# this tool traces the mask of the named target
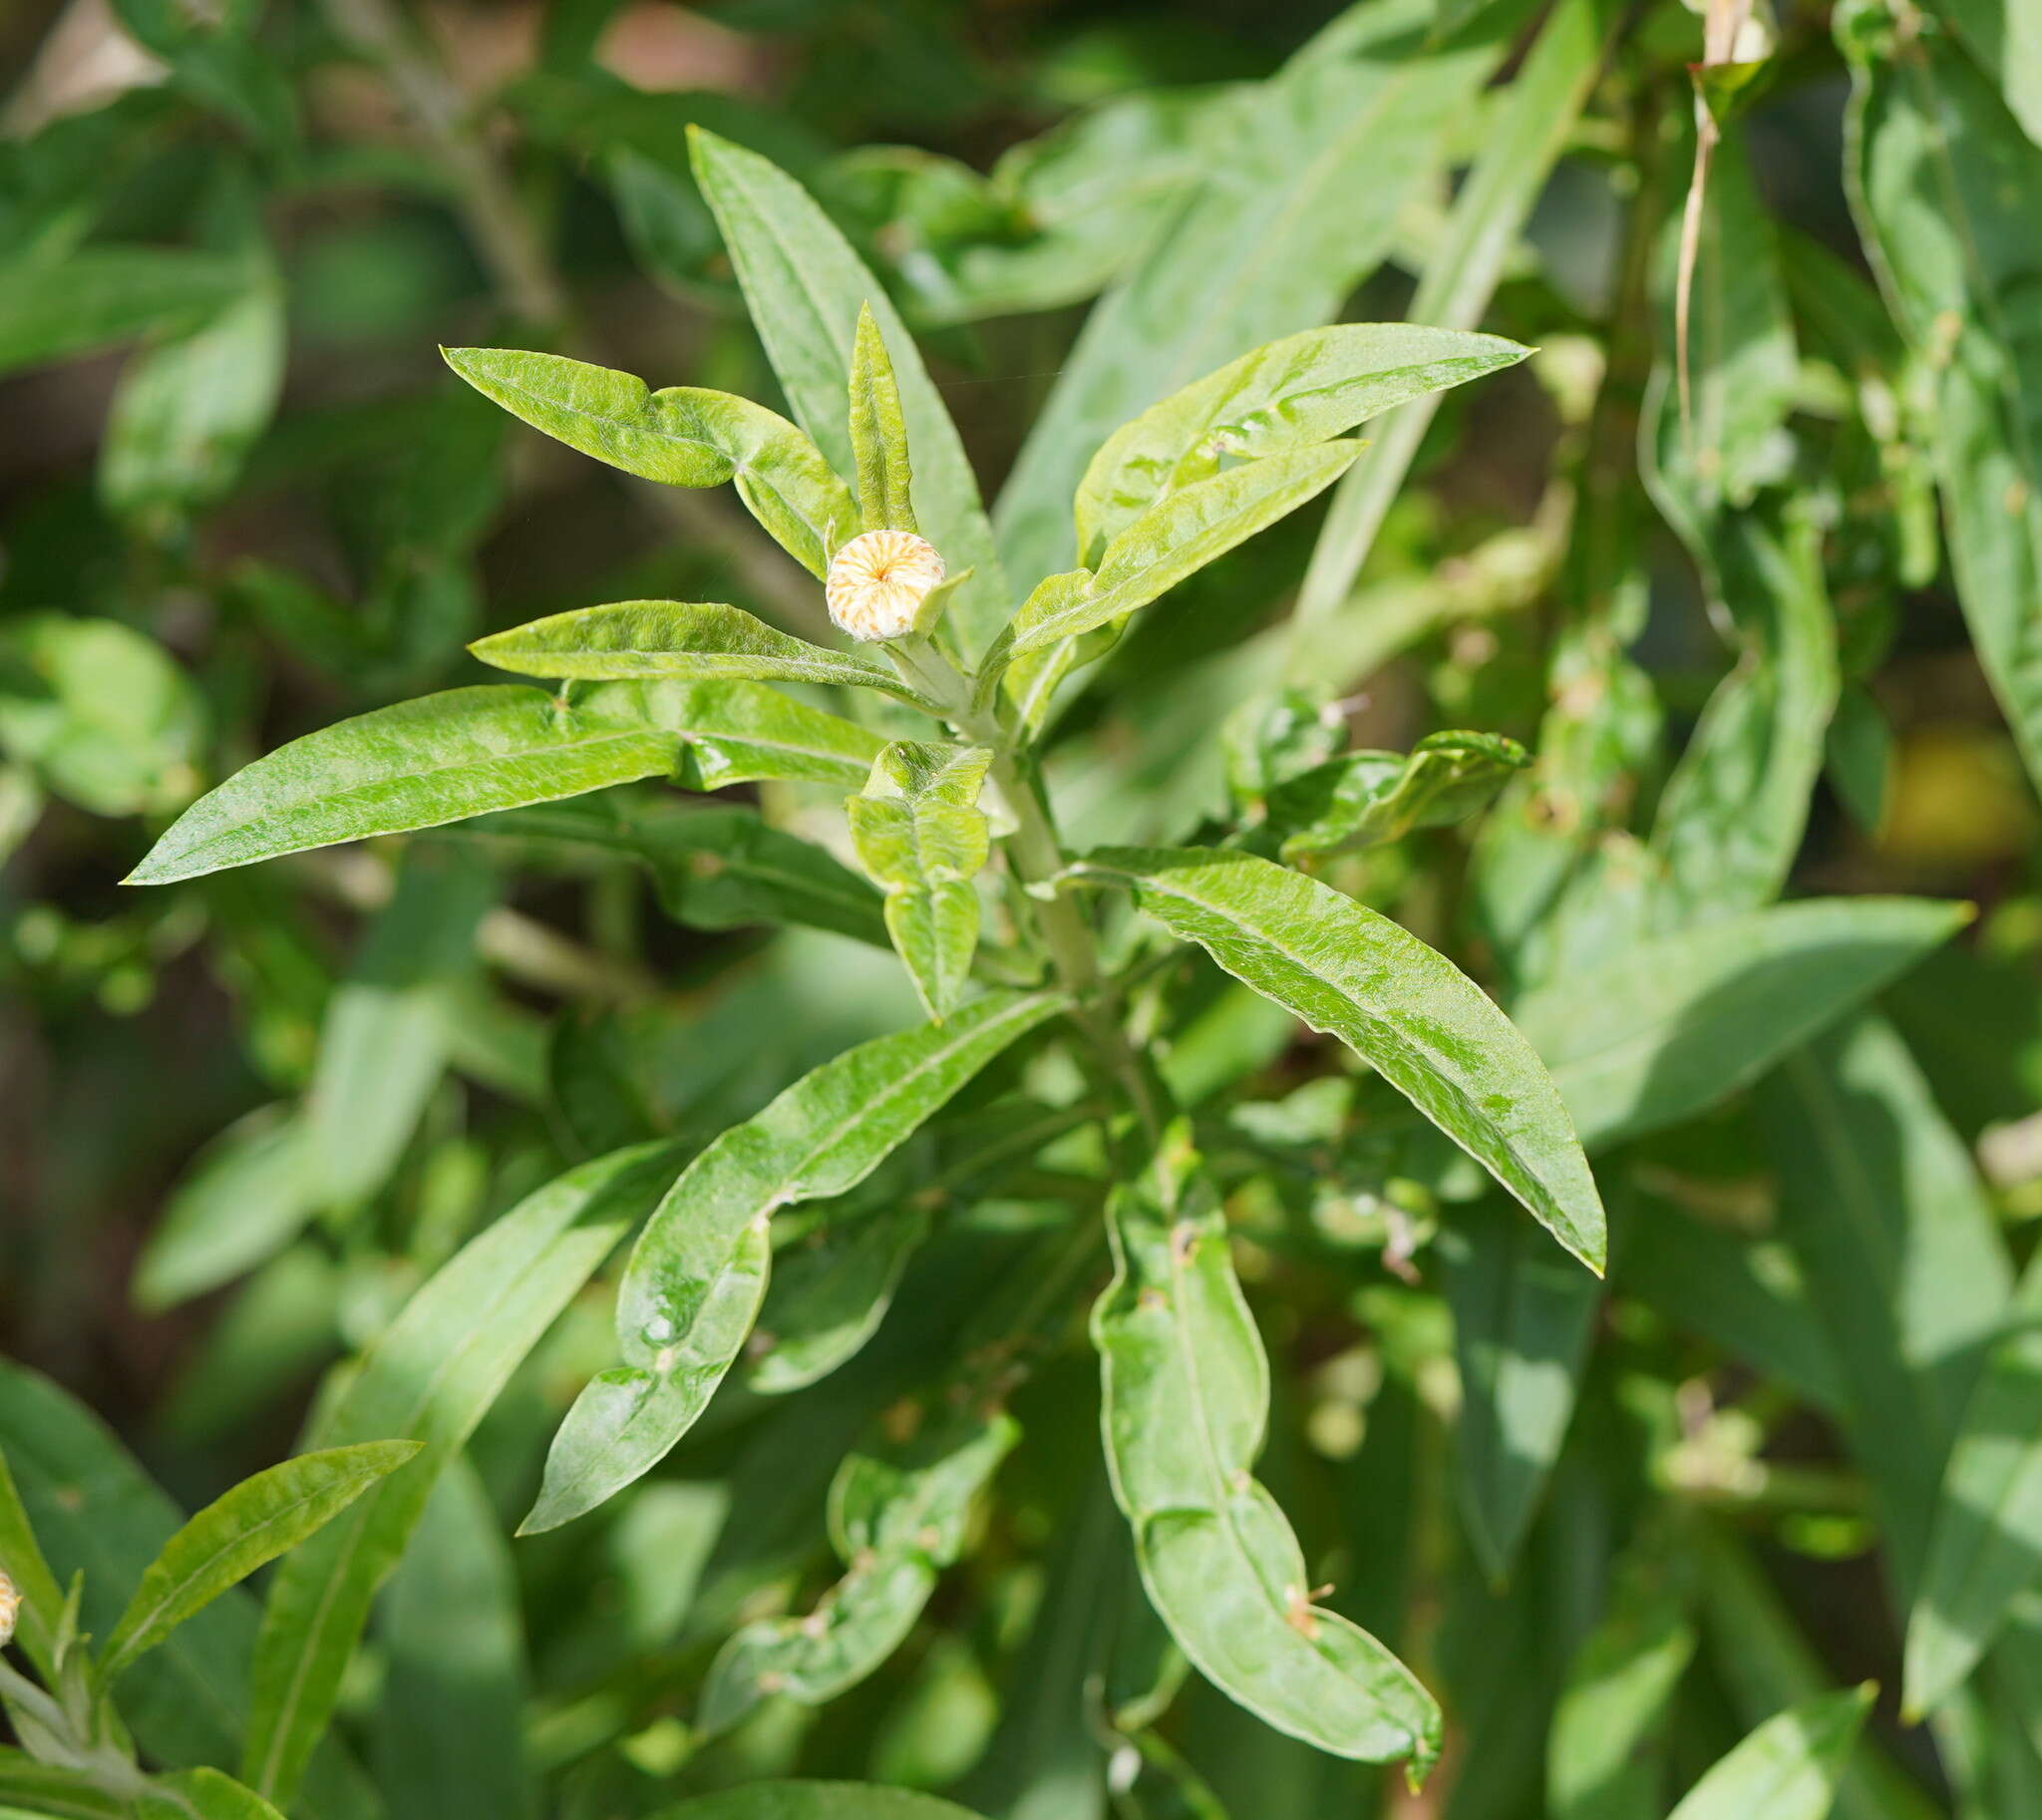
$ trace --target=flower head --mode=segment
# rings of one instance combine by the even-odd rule
[[[13,1638],[20,1600],[14,1584],[4,1572],[0,1572],[0,1646],[3,1646]]]
[[[865,533],[844,546],[831,561],[826,581],[826,597],[832,620],[861,642],[898,638],[912,631],[924,600],[945,578],[942,557],[926,540],[908,532],[884,529]]]

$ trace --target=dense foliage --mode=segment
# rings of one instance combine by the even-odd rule
[[[10,1217],[0,1269],[0,1814],[316,1820],[1301,1820],[1391,1814],[1482,1820],[2008,1820],[2042,1811],[2042,38],[2028,0],[1865,0],[1776,20],[1750,0],[1392,0],[1076,15],[1045,7],[576,0],[499,11],[83,0],[0,22],[21,59],[0,142],[0,961],[27,1016],[7,1041]]]

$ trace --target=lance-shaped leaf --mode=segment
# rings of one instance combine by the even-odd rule
[[[991,757],[989,750],[900,742],[888,747],[874,766],[865,791],[848,804],[851,832],[861,864],[885,892],[885,923],[928,1015],[941,1020],[955,1005],[967,980],[979,933],[980,907],[973,881],[991,850],[989,823],[977,803]]]
[[[1357,442],[1337,441],[1277,454],[1215,475],[1167,495],[1131,523],[1107,544],[1094,573],[1080,585],[1069,575],[1053,576],[1034,591],[1016,616],[1010,656],[1018,657],[1116,622],[1309,500],[1338,478],[1361,450]]]
[[[888,943],[878,893],[824,849],[772,825],[752,809],[624,800],[616,794],[479,817],[462,830],[466,835],[509,842],[542,856],[583,849],[627,855],[647,867],[664,912],[686,926],[714,930],[787,921],[832,930],[884,948]]]
[[[1447,730],[1422,738],[1408,755],[1370,751],[1349,753],[1281,782],[1268,796],[1267,815],[1270,827],[1281,837],[1283,859],[1328,855],[1397,840],[1420,828],[1451,825],[1485,808],[1512,773],[1530,764],[1529,753],[1516,741],[1500,735]]]
[[[741,397],[690,386],[652,391],[632,375],[549,354],[473,348],[442,350],[450,366],[484,394],[530,425],[583,453],[645,479],[700,489],[734,482],[747,508],[794,558],[820,578],[837,548],[856,533],[856,515],[848,488],[807,434],[774,412]]]
[[[241,296],[246,279],[243,261],[228,254],[138,244],[98,244],[72,251],[60,259],[17,260],[0,289],[0,374],[144,335],[175,336],[193,331]]]
[[[921,1207],[912,1204],[881,1209],[862,1218],[828,1219],[816,1233],[776,1256],[774,1274],[753,1341],[757,1360],[746,1376],[750,1388],[763,1394],[782,1394],[803,1388],[831,1372],[864,1345],[886,1312],[910,1257],[928,1232],[928,1214]]]
[[[702,193],[717,219],[759,335],[795,414],[841,476],[856,472],[850,441],[850,382],[858,313],[867,306],[891,353],[905,430],[915,452],[915,512],[921,534],[937,547],[952,572],[970,568],[974,576],[959,592],[950,622],[964,629],[967,651],[987,641],[1011,604],[976,481],[952,420],[886,293],[828,216],[797,182],[766,159],[699,127],[689,127],[690,158]]]
[[[767,1225],[778,1208],[846,1193],[865,1177],[1000,1051],[1062,1007],[1055,995],[995,993],[960,1008],[945,1025],[930,1024],[858,1045],[805,1076],[753,1118],[725,1132],[697,1157],[664,1198],[635,1248],[618,1295],[616,1327],[623,1364],[600,1374],[586,1386],[555,1435],[538,1499],[520,1533],[549,1530],[590,1510],[662,1459],[698,1417],[750,1334],[766,1287],[771,1256]]]
[[[711,789],[763,778],[858,783],[884,742],[849,721],[789,699],[758,683],[725,682],[596,685],[569,701],[518,684],[463,688],[376,710],[290,742],[244,768],[184,811],[126,882],[141,885],[164,884],[341,842],[438,826],[480,814],[570,797],[621,782],[670,775],[694,788]]]
[[[193,1517],[171,1537],[144,1575],[106,1646],[101,1668],[109,1681],[225,1590],[306,1538],[420,1450],[417,1440],[392,1440],[339,1447],[296,1457],[242,1481]]]
[[[1413,1782],[1422,1778],[1440,1750],[1441,1716],[1429,1693],[1387,1648],[1347,1619],[1313,1605],[1305,1559],[1290,1526],[1251,1470],[1264,1438],[1269,1390],[1267,1361],[1232,1268],[1227,1230],[1214,1190],[1176,1136],[1148,1179],[1116,1190],[1108,1208],[1117,1274],[1092,1311],[1092,1333],[1102,1361],[1103,1432],[1116,1498],[1132,1526],[1143,1582],[1156,1609],[1194,1665],[1227,1695],[1275,1727],[1336,1755],[1378,1762],[1407,1757]]]
[[[2034,330],[2034,290],[2039,275],[2031,200],[2042,181],[2042,148],[2025,134],[1994,87],[1946,33],[1905,31],[1873,12],[1839,20],[1854,67],[1853,130],[1847,140],[1846,178],[1858,221],[1887,296],[1932,389],[1931,437],[1957,591],[1981,662],[2034,778],[2042,779],[2042,341]]]
[[[469,648],[482,661],[499,668],[540,677],[597,680],[749,678],[877,688],[936,713],[935,706],[873,658],[816,645],[778,630],[749,613],[729,604],[636,600],[567,611],[480,639]]]
[[[720,1732],[738,1723],[766,1696],[779,1693],[807,1705],[823,1704],[867,1677],[898,1647],[920,1615],[942,1569],[958,1559],[972,1502],[1018,1438],[1019,1428],[1006,1412],[982,1408],[984,1385],[974,1385],[978,1394],[958,1404],[938,1393],[904,1412],[914,1429],[903,1442],[876,1436],[845,1457],[829,1494],[832,1541],[849,1571],[806,1616],[762,1621],[736,1631],[718,1653],[705,1682],[698,1722],[705,1731]]]
[[[1078,863],[1078,876],[1133,888],[1139,905],[1181,936],[1202,945],[1223,968],[1316,1028],[1338,1035],[1514,1195],[1572,1253],[1599,1273],[1605,1252],[1604,1212],[1559,1092],[1530,1043],[1477,985],[1438,952],[1388,918],[1316,881],[1245,853],[1163,849],[1102,849]]]
[[[863,530],[892,529],[919,534],[911,502],[911,475],[904,413],[891,359],[868,301],[859,306],[849,385],[849,426]]]
[[[1218,472],[1222,462],[1254,460],[1328,441],[1399,404],[1458,385],[1521,361],[1532,350],[1499,337],[1400,323],[1343,325],[1310,329],[1266,343],[1152,406],[1113,434],[1095,455],[1076,493],[1077,546],[1080,561],[1094,561],[1112,539],[1164,497]]]
[[[656,1143],[594,1159],[536,1191],[471,1241],[418,1291],[376,1342],[318,1424],[314,1438],[331,1445],[376,1436],[404,1436],[426,1443],[419,1459],[288,1556],[271,1584],[254,1654],[242,1779],[267,1797],[289,1806],[309,1754],[328,1727],[341,1681],[378,1590],[399,1560],[446,1461],[461,1449],[515,1368],[672,1176],[674,1147]]]
[[[2012,1601],[2042,1578],[2042,1266],[2031,1262],[2009,1310],[2008,1320],[1967,1403],[1939,1492],[1922,1584],[1908,1617],[1905,1655],[1904,1707],[1917,1716],[1932,1710],[1966,1679],[2005,1623]]]
[[[1873,1688],[1870,1684],[1818,1696],[1771,1717],[1705,1773],[1674,1810],[1668,1820],[1823,1820],[1830,1811],[1843,1773],[1871,1704]]]
[[[56,1817],[60,1820],[131,1820],[135,1810],[128,1798],[107,1792],[83,1771],[52,1763],[45,1763],[12,1746],[0,1745],[0,1814]]]
[[[1596,1148],[1677,1123],[1756,1080],[1781,1058],[1946,940],[1971,917],[1969,906],[1924,900],[1857,898],[1805,901],[1728,918],[1629,947],[1604,966],[1573,973],[1517,1001],[1514,1015],[1558,1082],[1583,1143]]]
[[[278,1809],[239,1781],[210,1766],[200,1766],[156,1778],[149,1793],[138,1798],[134,1811],[135,1820],[284,1820]]]

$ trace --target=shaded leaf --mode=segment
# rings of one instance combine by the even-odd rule
[[[1505,736],[1451,730],[1426,736],[1407,754],[1367,751],[1349,753],[1281,782],[1268,796],[1267,821],[1282,840],[1282,857],[1288,862],[1303,856],[1323,856],[1398,840],[1420,828],[1451,825],[1483,810],[1510,776],[1531,762],[1523,746]]]
[[[885,1314],[909,1259],[928,1231],[928,1215],[920,1207],[885,1208],[859,1219],[830,1220],[809,1241],[779,1253],[755,1337],[767,1347],[747,1373],[749,1387],[763,1394],[782,1394],[806,1387],[832,1371],[864,1344]]]

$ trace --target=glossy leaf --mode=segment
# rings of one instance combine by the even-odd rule
[[[1823,1695],[1774,1716],[1711,1768],[1675,1808],[1668,1820],[1746,1820],[1762,1814],[1773,1820],[1822,1820],[1829,1814],[1841,1776],[1870,1706],[1872,1690],[1869,1685]]]
[[[358,1444],[299,1456],[242,1481],[191,1519],[169,1542],[147,1570],[105,1647],[101,1670],[111,1679],[220,1594],[307,1537],[420,1451],[418,1441],[401,1440]]]
[[[1351,1622],[1314,1604],[1302,1551],[1273,1498],[1249,1473],[1264,1440],[1269,1390],[1267,1360],[1233,1272],[1225,1223],[1216,1194],[1188,1152],[1176,1151],[1156,1160],[1156,1178],[1116,1189],[1108,1210],[1116,1276],[1093,1309],[1092,1332],[1102,1362],[1103,1428],[1116,1498],[1133,1528],[1143,1582],[1155,1607],[1194,1665],[1227,1695],[1275,1727],[1336,1755],[1371,1761],[1407,1759],[1413,1782],[1422,1780],[1440,1750],[1441,1717],[1430,1695],[1386,1647]]]
[[[1846,176],[1859,225],[1893,310],[1925,374],[1932,396],[1931,445],[1957,590],[1976,650],[2034,779],[2042,779],[2042,620],[2033,609],[2042,584],[2042,345],[2033,329],[2033,291],[2038,272],[2027,196],[2042,180],[2042,147],[2026,136],[1992,85],[1945,33],[1885,31],[1868,14],[1842,34],[1855,76]]]
[[[1584,1144],[1600,1148],[1689,1118],[1756,1079],[1784,1055],[1885,985],[1969,920],[1968,906],[1907,899],[1832,899],[1787,904],[1630,946],[1599,969],[1573,973],[1517,1001],[1513,1015],[1554,1074]]]
[[[375,711],[289,743],[257,760],[198,801],[164,836],[127,882],[158,885],[334,843],[443,825],[470,816],[568,797],[621,782],[674,774],[694,788],[711,789],[767,777],[859,783],[884,742],[852,724],[749,682],[596,685],[568,701],[516,684],[460,689]]]
[[[1419,829],[1454,824],[1482,811],[1513,773],[1531,763],[1523,747],[1506,736],[1458,731],[1426,735],[1406,754],[1366,751],[1349,753],[1287,779],[1268,794],[1267,821],[1282,838],[1282,857],[1289,862],[1305,856],[1324,856],[1398,840]]]
[[[859,653],[833,650],[778,631],[744,610],[726,604],[644,600],[624,602],[564,612],[484,638],[471,647],[477,658],[496,667],[533,676],[596,680],[745,678],[870,687],[935,710],[891,670]]]
[[[966,984],[979,933],[980,906],[973,882],[990,853],[990,827],[977,802],[992,754],[987,750],[900,742],[888,747],[875,765],[865,791],[848,803],[851,834],[861,865],[885,893],[885,916],[890,936],[930,1017],[940,1020],[956,1005]]]
[[[289,1556],[271,1585],[256,1645],[243,1779],[267,1797],[289,1805],[311,1749],[327,1727],[347,1664],[376,1594],[403,1552],[445,1461],[460,1450],[508,1378],[672,1175],[675,1153],[665,1145],[649,1145],[585,1163],[531,1195],[469,1243],[412,1297],[317,1423],[314,1438],[333,1446],[373,1435],[421,1440],[425,1452],[404,1472]]]
[[[772,1693],[809,1705],[825,1703],[868,1676],[893,1652],[917,1621],[942,1569],[957,1559],[972,1503],[1019,1435],[1011,1416],[970,1406],[950,1411],[914,1406],[916,1430],[904,1444],[869,1443],[846,1456],[830,1492],[832,1538],[848,1570],[809,1614],[746,1625],[728,1639],[708,1670],[698,1722],[711,1733],[728,1729]]]
[[[1266,343],[1161,401],[1115,432],[1094,456],[1076,493],[1077,546],[1081,562],[1095,562],[1106,545],[1163,498],[1219,472],[1222,464],[1244,462],[1329,441],[1396,406],[1518,363],[1532,350],[1498,337],[1386,322],[1310,329]]]
[[[793,179],[764,158],[696,126],[690,129],[690,155],[696,177],[723,234],[757,329],[795,414],[841,477],[855,474],[850,436],[850,382],[858,313],[868,306],[894,367],[906,439],[914,450],[913,502],[920,533],[939,549],[950,572],[972,569],[972,579],[959,592],[951,616],[970,655],[988,640],[1009,608],[1006,585],[972,470],[947,410],[884,291],[820,207]]]
[[[1114,623],[1314,497],[1337,478],[1360,451],[1358,443],[1333,442],[1277,454],[1211,476],[1163,497],[1108,543],[1092,575],[1081,583],[1071,576],[1054,576],[1035,590],[1016,615],[1011,655],[1018,657]]]
[[[478,390],[533,427],[585,454],[645,479],[694,489],[734,483],[747,508],[797,561],[820,579],[837,547],[856,533],[855,513],[849,491],[808,434],[751,400],[697,387],[670,387],[654,392],[632,375],[549,354],[465,347],[443,350],[449,365]]]
[[[539,1498],[520,1533],[550,1530],[586,1512],[657,1464],[697,1419],[752,1331],[767,1283],[771,1254],[767,1226],[777,1208],[849,1192],[999,1052],[1062,1007],[1055,996],[993,993],[960,1008],[944,1026],[929,1025],[860,1044],[802,1078],[753,1118],[723,1133],[691,1163],[660,1204],[635,1248],[617,1298],[616,1331],[623,1362],[587,1384],[554,1437]]]
[[[890,357],[868,302],[861,304],[856,325],[849,387],[850,433],[863,530],[892,529],[917,534],[911,499],[911,476],[904,413]]]
[[[2030,1264],[1964,1411],[1940,1489],[1921,1586],[1907,1619],[1904,1705],[1914,1715],[1934,1710],[1967,1678],[2005,1621],[2012,1601],[2042,1578],[2042,1271]]]
[[[1104,850],[1085,857],[1079,876],[1131,887],[1140,906],[1182,937],[1198,942],[1222,967],[1312,1026],[1339,1036],[1526,1206],[1568,1250],[1599,1273],[1605,1253],[1603,1210],[1558,1091],[1528,1042],[1487,996],[1449,961],[1400,926],[1329,887],[1246,854],[1192,850]]]

